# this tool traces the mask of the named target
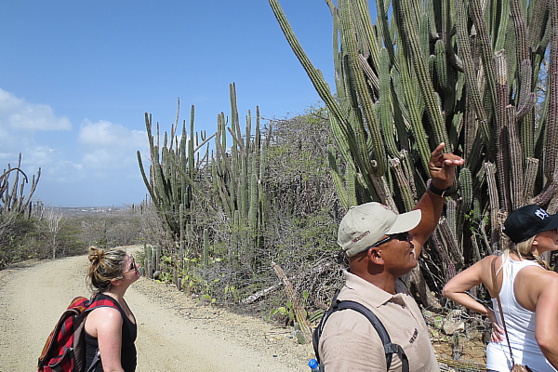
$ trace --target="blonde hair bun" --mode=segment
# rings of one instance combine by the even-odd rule
[[[92,265],[98,265],[106,255],[106,253],[104,249],[95,247],[96,246],[90,246],[89,249],[89,254],[88,258]]]

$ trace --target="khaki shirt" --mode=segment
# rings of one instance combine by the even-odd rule
[[[436,372],[440,371],[433,348],[430,341],[429,332],[423,317],[417,304],[403,283],[398,280],[396,286],[397,295],[392,295],[359,277],[349,272],[345,272],[346,283],[338,295],[338,300],[352,300],[363,304],[375,313],[385,327],[391,338],[392,342],[398,344],[404,349],[408,359],[410,372]],[[366,317],[353,310],[335,311],[327,321],[320,340],[319,351],[321,360],[326,372],[360,371],[365,372],[377,371],[386,372],[387,366],[383,346],[378,334]],[[397,354],[393,354],[392,362],[389,371],[402,371],[402,362]]]

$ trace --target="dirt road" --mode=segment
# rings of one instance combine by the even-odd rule
[[[136,343],[138,351],[138,372],[201,371],[309,371],[306,363],[312,354],[311,345],[297,345],[287,329],[275,328],[257,319],[235,315],[222,310],[200,305],[172,287],[142,278],[127,291],[126,298],[138,321],[138,338]],[[90,294],[85,281],[86,255],[53,261],[39,262],[27,262],[0,272],[0,372],[19,372],[36,370],[36,360],[42,349],[46,338],[60,315],[75,296]]]

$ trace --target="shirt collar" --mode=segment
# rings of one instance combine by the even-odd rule
[[[362,301],[367,305],[377,308],[389,302],[393,302],[398,304],[404,306],[405,302],[402,295],[408,292],[406,287],[398,278],[395,288],[396,292],[395,296],[383,290],[375,285],[352,273],[346,270],[345,269],[344,274],[346,280],[345,285],[350,291],[354,291],[353,293],[358,294]]]

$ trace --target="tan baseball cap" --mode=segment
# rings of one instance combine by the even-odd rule
[[[410,231],[418,225],[421,219],[421,211],[417,209],[403,214],[395,214],[388,206],[376,202],[372,202],[351,207],[341,221],[338,232],[338,243],[349,258],[363,251],[367,248],[381,240],[386,235],[395,234]]]

